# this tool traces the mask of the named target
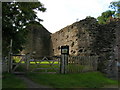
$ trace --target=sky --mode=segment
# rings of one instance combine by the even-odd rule
[[[58,31],[67,26],[72,24],[73,23],[77,21],[79,21],[86,18],[87,16],[91,16],[96,18],[101,15],[101,13],[107,10],[110,10],[109,6],[111,1],[117,1],[115,0],[39,0],[42,4],[43,2],[44,7],[47,8],[46,12],[42,13],[44,12],[39,12],[37,13],[38,17],[44,20],[44,21],[40,23],[49,31],[49,32],[54,33],[57,31]]]

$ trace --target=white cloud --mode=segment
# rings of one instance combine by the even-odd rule
[[[108,10],[108,6],[109,6],[111,1],[114,1],[112,0],[40,0],[40,2],[44,4],[44,5],[47,9],[47,11],[43,13],[38,13],[38,16],[44,20],[45,21],[41,23],[44,25],[51,33],[52,31],[52,33],[57,31],[65,27],[66,26],[71,24],[75,22],[77,18],[80,20],[85,18],[87,16],[92,16],[96,18],[97,17],[103,12],[107,10]]]

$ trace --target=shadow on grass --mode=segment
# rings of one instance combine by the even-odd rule
[[[13,74],[7,73],[3,73],[2,86],[3,89],[8,88],[26,88],[27,86],[24,82]]]

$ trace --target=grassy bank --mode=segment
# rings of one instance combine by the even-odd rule
[[[100,88],[105,86],[106,85],[117,85],[118,83],[117,81],[106,78],[104,75],[99,72],[86,72],[88,73],[74,74],[64,74],[66,75],[60,74],[42,74],[28,73],[30,74],[26,75],[34,81],[40,84],[46,85],[56,88]]]
[[[3,73],[2,86],[2,88],[26,88],[27,87],[25,83],[20,79],[18,78],[13,74],[7,73]]]

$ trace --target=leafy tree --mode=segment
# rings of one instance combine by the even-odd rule
[[[119,1],[111,2],[109,7],[113,9],[115,12],[115,16],[116,18],[120,18],[120,0]]]
[[[38,22],[38,24],[41,20],[42,22],[42,20],[38,18],[36,14],[38,13],[35,11],[41,11],[43,12],[47,9],[41,4],[43,3],[37,2],[3,2],[2,5],[2,34],[3,38],[2,36],[3,41],[2,45],[3,55],[7,55],[9,51],[11,38],[13,41],[13,45],[12,49],[13,53],[19,53],[23,48],[23,44],[25,43],[25,39],[27,34],[27,29],[24,28],[31,22],[34,21],[34,22]]]
[[[101,24],[105,24],[110,20],[113,15],[114,15],[115,11],[111,11],[109,10],[104,12],[103,11],[102,15],[97,18],[98,19],[98,23]]]

